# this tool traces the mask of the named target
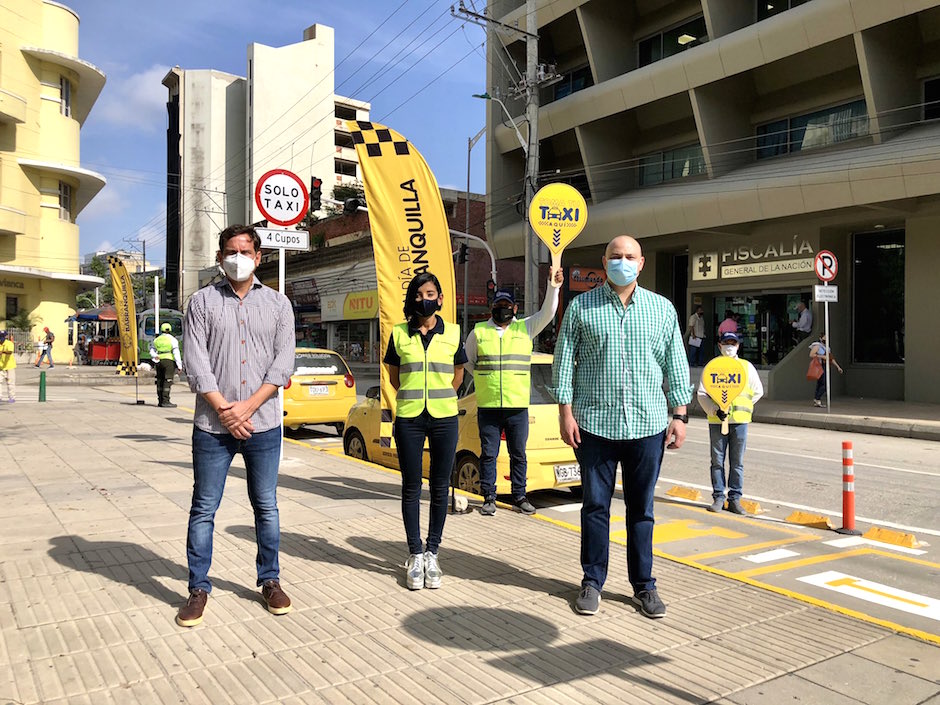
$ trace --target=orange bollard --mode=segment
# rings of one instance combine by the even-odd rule
[[[851,441],[842,441],[843,487],[843,504],[842,517],[843,523],[842,528],[835,530],[839,533],[850,535],[861,535],[861,531],[855,529],[855,501],[853,445]]]

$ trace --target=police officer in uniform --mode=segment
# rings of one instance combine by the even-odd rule
[[[478,408],[477,414],[481,446],[480,470],[481,474],[481,493],[485,499],[480,513],[487,516],[495,514],[497,463],[502,431],[505,433],[510,459],[510,475],[513,503],[524,514],[534,514],[536,510],[526,497],[526,478],[527,470],[526,445],[528,436],[530,395],[530,362],[534,339],[552,320],[557,310],[563,275],[560,267],[549,280],[543,305],[538,313],[523,319],[514,318],[518,310],[512,291],[502,289],[495,292],[491,318],[476,325],[466,341],[467,370],[474,374],[474,385]]]
[[[455,459],[458,436],[457,390],[463,379],[466,356],[460,337],[459,325],[444,321],[437,313],[444,302],[439,279],[429,272],[414,276],[408,287],[404,304],[405,322],[394,326],[383,360],[388,369],[390,383],[397,391],[394,429],[402,480],[402,514],[410,556],[405,563],[408,589],[440,588],[442,576],[437,554],[447,513],[447,494]],[[420,532],[420,501],[425,439],[428,443],[430,458],[430,506],[427,538],[423,547]]]
[[[161,334],[153,340],[150,349],[150,355],[156,369],[156,382],[159,407],[174,408],[178,405],[170,403],[170,391],[176,371],[182,368],[182,361],[180,355],[179,343],[171,333],[172,325],[164,322],[161,326]]]

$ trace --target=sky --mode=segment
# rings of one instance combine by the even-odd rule
[[[165,263],[166,107],[167,90],[160,81],[175,64],[185,69],[215,69],[243,76],[247,70],[247,45],[254,42],[277,47],[301,41],[304,28],[316,23],[335,28],[335,93],[372,103],[371,118],[400,132],[420,150],[442,187],[466,190],[468,140],[485,125],[485,103],[471,96],[486,91],[485,29],[450,16],[451,0],[373,0],[318,2],[307,0],[166,0],[151,3],[141,0],[61,0],[80,15],[79,57],[101,68],[108,80],[81,131],[81,165],[104,175],[109,183],[78,216],[81,255],[99,250],[140,248],[140,241],[146,241],[148,262]],[[471,191],[483,192],[485,185],[485,158],[482,139],[471,154]],[[482,10],[486,0],[466,0],[465,5]],[[320,77],[310,75],[311,86]]]

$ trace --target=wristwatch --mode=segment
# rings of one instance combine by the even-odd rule
[[[686,414],[673,414],[672,419],[680,421],[687,424],[688,422],[688,415]]]

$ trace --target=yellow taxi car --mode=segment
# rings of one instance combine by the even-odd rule
[[[342,434],[345,420],[351,408],[356,402],[355,380],[343,358],[337,353],[329,350],[313,348],[296,348],[294,373],[284,388],[284,426],[295,431],[305,424],[323,424],[335,426],[338,433]]]
[[[529,420],[530,425],[527,446],[527,492],[564,487],[580,489],[580,469],[572,449],[561,440],[558,419],[558,407],[548,391],[551,381],[552,356],[535,352],[532,356]],[[344,434],[344,448],[347,455],[399,470],[398,457],[396,449],[380,447],[379,434],[381,412],[378,387],[371,387],[366,394],[366,399],[350,408]],[[459,430],[454,479],[456,487],[480,495],[480,443],[477,419],[477,406],[472,377],[468,372],[458,396]],[[505,443],[501,443],[497,464],[497,494],[511,493],[509,458]],[[427,478],[429,466],[429,453],[425,448],[424,473]]]

